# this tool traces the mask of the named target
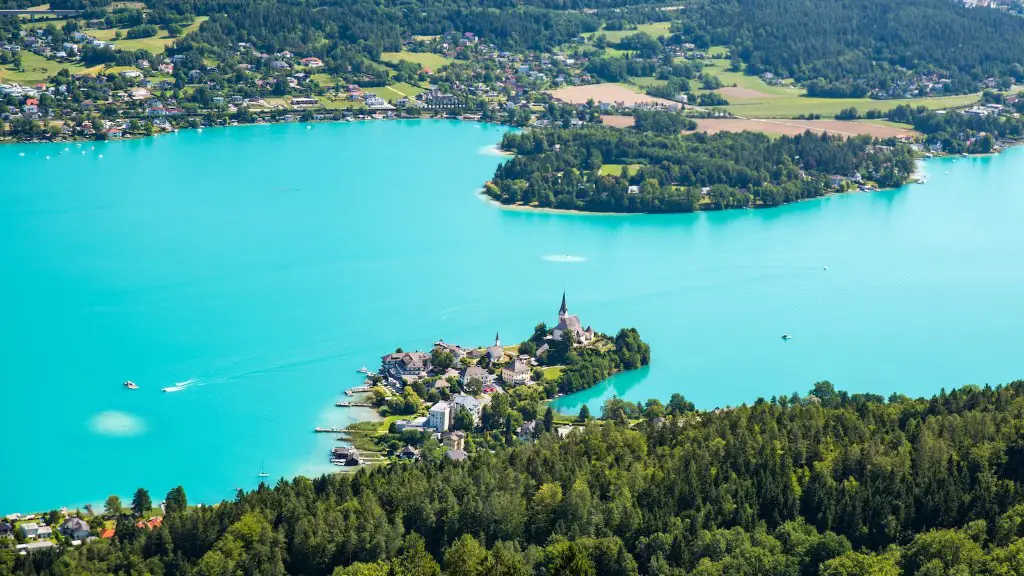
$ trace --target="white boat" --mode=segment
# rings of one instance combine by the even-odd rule
[[[122,385],[128,389],[132,390],[136,390],[140,388],[139,387],[138,385],[131,381],[127,381]]]
[[[259,474],[258,472],[258,477],[267,477],[270,475],[269,474],[265,472],[263,462],[261,462],[261,468]]]
[[[360,373],[365,374],[369,374],[369,370],[364,366],[357,371]]]
[[[782,335],[782,339],[784,340],[788,340],[792,339],[792,336],[787,333],[786,333]]]

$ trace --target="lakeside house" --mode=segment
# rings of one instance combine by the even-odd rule
[[[473,418],[474,425],[478,425],[481,421],[482,409],[482,403],[471,395],[459,394],[452,397],[451,403],[452,409],[452,421],[459,409],[465,409],[470,412]]]
[[[18,529],[24,539],[34,539],[37,537],[39,529],[39,524],[32,522],[23,522],[18,524]]]
[[[79,540],[88,537],[90,533],[90,528],[87,522],[77,517],[72,517],[67,519],[61,524],[59,529],[62,534],[74,540]]]
[[[496,333],[494,345],[487,348],[486,351],[486,356],[491,363],[496,363],[501,362],[504,356],[504,349],[501,345],[500,338],[500,333]]]
[[[430,368],[430,355],[426,353],[417,351],[418,352],[398,352],[389,354],[382,357],[382,373],[400,380],[402,376],[414,376],[425,375]]]

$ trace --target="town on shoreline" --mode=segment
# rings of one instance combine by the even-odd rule
[[[544,322],[536,326],[531,337],[516,345],[503,345],[498,333],[490,346],[465,347],[439,339],[430,352],[397,350],[382,357],[379,371],[360,370],[367,375],[363,385],[345,391],[350,400],[336,402],[339,407],[374,407],[382,420],[356,423],[346,429],[316,428],[317,432],[339,432],[350,445],[332,448],[329,461],[339,467],[380,462],[386,457],[417,458],[424,445],[438,442],[446,446],[445,457],[457,460],[467,457],[466,442],[507,442],[530,439],[542,426],[550,430],[556,414],[545,403],[556,397],[588,388],[618,372],[640,368],[650,363],[650,348],[633,328],[620,330],[614,338],[596,331],[569,312],[564,292],[554,325],[550,330]],[[571,427],[560,427],[560,433],[566,434]]]

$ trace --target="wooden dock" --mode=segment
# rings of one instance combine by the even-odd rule
[[[340,401],[336,402],[336,407],[372,407],[373,405],[367,402],[357,402]]]
[[[327,428],[325,427],[316,427],[314,430],[315,433],[331,433],[340,434],[346,431],[344,428],[334,427]]]

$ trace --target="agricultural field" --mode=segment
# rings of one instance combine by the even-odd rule
[[[62,69],[67,69],[73,74],[97,74],[103,67],[86,68],[78,63],[65,63],[47,59],[28,51],[22,51],[22,65],[23,71],[14,70],[7,66],[0,66],[0,80],[27,85],[42,83]]]
[[[385,52],[381,53],[381,60],[386,62],[397,63],[402,60],[419,64],[421,68],[428,69],[433,71],[446,65],[450,64],[452,60],[440,55],[432,53],[421,53],[405,51],[399,52]]]
[[[715,91],[724,96],[730,103],[725,109],[738,116],[749,118],[794,118],[800,115],[815,114],[830,118],[844,109],[854,106],[861,113],[871,109],[886,111],[902,104],[915,106],[922,105],[932,109],[954,108],[968,106],[978,101],[978,94],[928,98],[889,100],[875,100],[867,98],[813,98],[805,96],[805,90],[792,85],[770,86],[758,77],[745,75],[741,72],[729,71],[727,62],[718,60],[705,67],[706,72],[718,77],[725,86]]]
[[[642,94],[629,87],[615,83],[597,84],[566,87],[549,92],[554,98],[570,104],[583,104],[592,99],[596,102],[614,103],[619,102],[634,105],[641,103],[659,103],[667,105],[675,103],[665,99],[657,98]]]
[[[670,22],[658,22],[638,25],[636,29],[628,30],[601,30],[594,32],[584,34],[589,40],[599,35],[604,35],[609,43],[616,43],[628,36],[640,32],[644,32],[654,37],[669,35]]]
[[[113,40],[116,32],[120,31],[123,36],[127,34],[127,29],[90,29],[84,30],[85,33],[100,40],[107,41],[114,41],[118,50],[146,50],[154,54],[160,54],[177,39],[197,30],[202,23],[209,18],[205,16],[201,16],[188,26],[183,28],[179,37],[170,37],[165,28],[161,27],[159,33],[155,36],[146,38]]]

